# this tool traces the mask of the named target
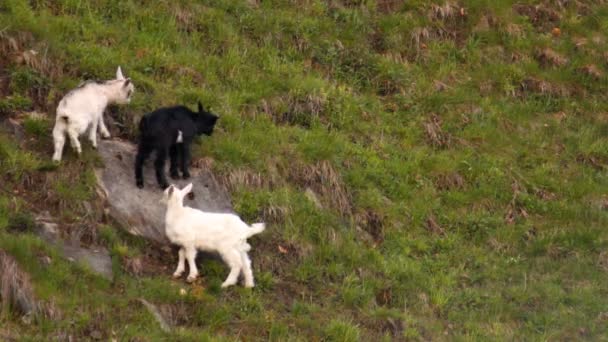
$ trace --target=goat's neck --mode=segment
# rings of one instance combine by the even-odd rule
[[[167,216],[170,216],[179,215],[184,209],[183,203],[175,202],[169,202],[167,209]]]
[[[100,92],[105,96],[107,104],[115,102],[118,97],[118,93],[120,85],[115,83],[111,83],[109,84],[102,84],[98,85]]]

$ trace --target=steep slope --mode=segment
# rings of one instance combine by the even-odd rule
[[[0,111],[4,124],[21,123],[22,139],[4,129],[0,135],[0,246],[29,274],[35,295],[55,309],[55,320],[43,316],[27,325],[16,314],[0,317],[0,336],[22,334],[35,338],[58,337],[153,340],[167,337],[138,299],[155,304],[173,328],[172,338],[200,340],[201,336],[234,339],[312,340],[585,339],[597,340],[608,337],[608,234],[604,228],[608,222],[608,108],[606,89],[608,5],[603,1],[344,1],[112,1],[7,0],[0,3]],[[118,64],[132,77],[137,92],[131,105],[109,108],[114,136],[133,140],[139,116],[159,106],[180,103],[193,107],[199,98],[221,116],[216,132],[196,145],[194,164],[213,171],[232,196],[234,209],[248,221],[269,221],[269,230],[251,240],[256,289],[218,290],[227,269],[214,258],[201,258],[202,279],[193,286],[169,278],[176,254],[127,235],[107,216],[95,190],[94,167],[100,163],[97,153],[87,144],[80,160],[70,151],[59,168],[49,164],[54,107],[63,94],[86,78],[110,78]],[[112,251],[115,277],[113,283],[96,276],[83,267],[69,263],[32,233],[32,215],[46,209],[61,222],[62,234],[86,245],[103,245]]]

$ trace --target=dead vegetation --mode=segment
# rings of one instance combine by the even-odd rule
[[[584,66],[577,69],[577,71],[592,78],[596,80],[601,80],[603,76],[603,72],[595,65],[593,64],[589,64]]]
[[[538,29],[548,30],[554,27],[558,26],[561,19],[561,16],[559,12],[553,8],[549,7],[545,2],[537,5],[527,4],[516,4],[513,6],[513,10],[520,15],[526,16],[530,21],[532,25]]]
[[[608,160],[607,159],[600,156],[592,154],[580,154],[576,157],[576,161],[583,164],[587,165],[597,170],[602,170],[606,168],[608,164]]]
[[[519,219],[526,219],[529,215],[526,209],[518,202],[518,198],[521,192],[525,190],[521,184],[521,183],[514,179],[511,186],[512,190],[512,198],[507,207],[507,210],[505,216],[505,222],[510,225],[512,225]]]
[[[368,234],[371,236],[375,244],[379,244],[383,242],[385,237],[385,233],[384,231],[386,218],[381,215],[375,211],[370,209],[355,214],[355,220],[360,227]]]
[[[598,258],[597,263],[600,269],[601,269],[605,272],[608,272],[608,253],[607,251],[603,251],[599,254]]]
[[[262,212],[262,217],[264,222],[273,223],[283,223],[290,212],[289,207],[285,206],[277,205],[272,205],[264,208]]]
[[[282,96],[278,96],[270,99],[262,99],[256,110],[270,115],[276,124],[298,126],[305,128],[310,128],[315,119],[322,119],[322,115],[327,105],[327,99],[325,95],[309,93],[304,95],[298,95],[290,94]]]
[[[435,215],[432,213],[427,217],[425,226],[427,230],[428,231],[433,234],[442,236],[445,235],[445,231],[437,222]]]
[[[10,34],[5,31],[0,31],[0,55],[10,61],[19,65],[25,65],[50,78],[54,78],[61,75],[61,71],[60,66],[50,60],[48,53],[48,45],[45,43],[37,43],[31,33],[27,32],[19,32]]]
[[[388,14],[398,12],[400,12],[404,6],[405,3],[401,0],[376,0],[376,5],[377,11],[383,14]]]
[[[537,51],[535,56],[540,65],[544,67],[563,67],[568,63],[568,59],[549,48],[545,48]]]
[[[431,4],[428,14],[429,19],[433,20],[444,21],[454,20],[456,18],[465,16],[465,9],[450,1],[446,1],[443,5]]]
[[[329,161],[321,161],[311,165],[296,165],[287,170],[289,181],[297,185],[303,190],[309,188],[319,195],[324,205],[327,205],[334,209],[343,216],[350,216],[352,212],[351,198],[348,190],[342,180],[341,176],[334,168]]]
[[[547,95],[559,97],[567,97],[573,95],[579,95],[582,91],[573,87],[569,87],[565,85],[554,83],[534,77],[530,77],[525,79],[521,82],[518,90],[515,95],[524,97],[530,94]]]
[[[35,316],[41,311],[40,303],[36,300],[28,274],[23,271],[13,257],[6,252],[0,249],[0,303],[2,306],[2,310],[0,313],[4,316],[8,315],[10,310],[17,312],[21,315],[28,316]]]
[[[47,97],[51,89],[45,80],[50,80],[55,79],[62,75],[62,69],[60,64],[55,61],[52,61],[48,55],[48,44],[36,42],[32,34],[27,32],[23,32],[9,33],[5,31],[0,31],[0,94],[9,92],[9,86],[11,81],[8,75],[2,75],[6,66],[11,64],[26,67],[42,76],[37,78],[35,84],[24,89],[32,100],[36,108],[48,111]]]
[[[456,172],[448,172],[446,173],[441,173],[435,176],[435,186],[438,190],[442,191],[461,190],[465,187],[466,181],[460,173]]]
[[[427,142],[432,146],[436,148],[444,149],[450,147],[452,143],[452,138],[450,134],[446,132],[444,132],[441,126],[442,122],[441,118],[436,114],[432,114],[423,125],[426,134]]]

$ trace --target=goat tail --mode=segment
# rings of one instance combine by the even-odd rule
[[[251,237],[252,236],[260,233],[265,230],[265,223],[255,223],[251,225],[249,230],[247,234],[247,237]]]

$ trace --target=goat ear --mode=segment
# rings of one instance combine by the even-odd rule
[[[116,79],[118,80],[122,80],[124,79],[124,75],[123,74],[120,66],[118,66],[116,73]]]
[[[129,87],[127,86],[131,83],[131,79],[129,78],[127,78],[124,83],[123,87]]]
[[[205,110],[204,109],[202,104],[199,100],[198,103],[198,112],[201,113]]]
[[[182,195],[184,196],[191,192],[192,188],[193,188],[193,184],[191,183],[188,184],[188,185],[181,190]]]

